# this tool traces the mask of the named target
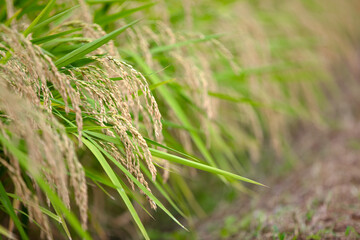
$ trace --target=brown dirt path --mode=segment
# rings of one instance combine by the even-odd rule
[[[320,134],[313,134],[303,137],[303,143],[308,146],[306,151],[312,154],[307,154],[306,164],[297,168],[288,175],[270,183],[271,189],[261,189],[255,199],[243,195],[234,203],[224,208],[220,209],[207,219],[201,221],[197,227],[198,239],[204,239],[208,240],[215,239],[360,239],[360,134],[353,130],[355,126],[352,126]]]

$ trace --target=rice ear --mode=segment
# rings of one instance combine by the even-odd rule
[[[83,124],[83,115],[88,114],[95,118],[100,126],[107,124],[113,125],[113,130],[105,129],[104,133],[111,136],[119,135],[125,147],[125,156],[113,145],[106,143],[108,149],[116,150],[113,154],[115,158],[125,165],[134,176],[150,190],[144,176],[141,174],[139,160],[145,160],[154,181],[157,171],[152,161],[152,157],[146,142],[137,128],[139,124],[138,118],[141,114],[148,135],[162,141],[162,132],[161,115],[144,76],[130,65],[111,56],[99,57],[92,57],[95,63],[91,65],[82,67],[74,67],[63,73],[58,70],[49,56],[45,55],[39,47],[33,44],[19,33],[4,26],[1,26],[0,42],[4,43],[3,47],[5,51],[11,52],[12,56],[5,64],[0,66],[0,70],[3,76],[2,80],[12,91],[16,92],[27,101],[31,102],[34,106],[47,111],[46,119],[51,119],[53,125],[61,129],[53,135],[51,128],[43,133],[42,138],[38,140],[43,144],[50,141],[62,143],[60,147],[56,147],[50,144],[41,150],[34,151],[34,158],[39,160],[42,150],[45,156],[41,158],[47,168],[54,169],[59,166],[63,173],[56,175],[47,172],[43,172],[47,179],[53,186],[57,186],[58,192],[66,204],[69,206],[67,186],[66,168],[70,170],[70,183],[75,192],[75,199],[80,211],[83,227],[86,228],[87,216],[87,199],[85,175],[81,166],[77,159],[73,145],[66,135],[64,130],[55,120],[52,115],[52,93],[48,88],[49,83],[59,92],[65,105],[65,112],[75,112],[78,131],[78,137],[80,141]],[[75,22],[65,25],[74,27],[80,25],[84,27],[83,34],[90,39],[100,37],[104,32],[96,25]],[[99,54],[103,55],[108,52],[115,53],[112,42],[96,50]],[[89,104],[87,99],[89,95],[94,101],[96,106]],[[57,166],[61,158],[66,159],[65,164]],[[124,79],[121,81],[112,81],[113,77]],[[152,208],[157,207],[150,201]],[[32,136],[37,137],[33,132]]]

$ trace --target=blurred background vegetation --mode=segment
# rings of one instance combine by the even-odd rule
[[[356,86],[356,78],[345,75],[349,69],[355,68],[360,29],[357,21],[360,5],[357,0],[341,1],[288,0],[254,1],[183,1],[161,0],[156,2],[107,0],[52,1],[0,0],[0,7],[0,175],[1,219],[0,234],[9,238],[36,239],[40,236],[49,239],[150,239],[196,239],[195,223],[203,219],[222,204],[233,201],[239,194],[254,194],[269,174],[279,175],[291,170],[298,162],[292,140],[310,124],[319,128],[327,128],[337,123],[326,118],[342,96],[342,89]],[[335,72],[340,71],[346,79],[337,80]],[[342,114],[357,114],[342,106]]]

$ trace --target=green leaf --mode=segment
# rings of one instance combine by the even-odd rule
[[[191,159],[199,162],[200,160],[188,154],[166,146],[162,144],[156,142],[148,138],[144,137],[144,138],[149,145],[150,142],[150,144],[166,149],[170,151],[175,152],[184,156]],[[116,144],[121,144],[121,143],[120,139],[109,136],[102,133],[95,132],[89,131],[83,131],[86,133],[99,139]]]
[[[134,220],[143,235],[145,239],[149,240],[150,239],[137,213],[130,200],[122,187],[122,185],[117,177],[115,173],[102,154],[92,143],[83,137],[82,136],[82,141],[94,155],[101,165],[112,182],[115,186],[119,186],[122,188],[117,188],[117,190],[119,194],[123,200]]]
[[[0,234],[6,237],[8,237],[6,238],[13,240],[11,239],[16,239],[16,238],[12,232],[10,232],[5,228],[1,225],[0,226]]]
[[[68,239],[72,239],[71,236],[70,232],[68,228],[65,220],[61,212],[61,211],[58,206],[53,204],[54,209],[57,214],[57,217],[58,215],[60,219],[60,223],[62,226]]]
[[[100,25],[105,25],[115,21],[126,16],[136,12],[150,7],[154,5],[156,3],[148,3],[150,4],[146,4],[139,7],[126,10],[124,10],[120,12],[114,14],[106,15],[98,19],[95,19],[95,22]]]
[[[185,214],[179,208],[174,202],[163,187],[161,185],[158,181],[152,181],[152,177],[150,172],[149,171],[144,165],[143,163],[140,163],[141,170],[144,172],[148,179],[150,179],[154,185],[158,190],[165,198],[170,204],[182,217],[186,218]],[[160,175],[158,175],[158,178],[160,178],[160,182],[162,181]]]
[[[163,127],[164,126],[172,128],[184,129],[189,132],[192,132],[199,133],[199,134],[203,132],[201,129],[197,129],[194,127],[186,127],[183,125],[174,123],[174,122],[166,120],[162,120]]]
[[[149,86],[149,89],[152,91],[161,86],[172,82],[175,80],[173,79],[168,79],[170,80],[166,80],[159,83],[153,84]]]
[[[114,77],[112,78],[108,78],[113,81],[119,81],[124,79],[121,77]]]
[[[25,201],[18,196],[14,194],[10,193],[7,193],[8,196],[12,198],[16,199],[22,202],[27,204],[31,204],[35,206],[35,207],[40,209],[43,213],[47,215],[51,218],[57,221],[57,222],[61,222],[61,218],[47,209],[39,205],[35,205],[34,203]]]
[[[250,98],[244,97],[237,97],[228,95],[228,94],[216,92],[208,91],[208,95],[214,97],[224,100],[225,100],[238,103],[247,103],[254,106],[258,106],[263,105],[259,102],[255,101]]]
[[[22,9],[19,9],[19,10],[15,12],[13,16],[12,16],[8,19],[6,20],[5,24],[8,28],[9,27],[14,19],[17,18],[22,11]]]
[[[150,148],[150,151],[153,156],[161,158],[169,161],[172,162],[178,163],[183,165],[195,168],[215,174],[221,175],[227,177],[228,177],[246,182],[262,186],[267,187],[267,186],[250,179],[229,172],[216,168],[197,162],[196,162],[176,156],[168,153],[162,152],[158,150]]]
[[[15,212],[12,204],[9,198],[8,197],[4,187],[2,183],[0,181],[0,200],[6,211],[9,215],[11,219],[12,219],[20,234],[21,238],[27,240],[29,239],[23,227],[22,228],[22,224]]]
[[[117,188],[121,189],[124,188],[125,192],[136,201],[149,216],[153,219],[155,219],[153,217],[143,205],[135,196],[133,193],[125,184],[121,186],[116,186],[109,180],[103,176],[101,176],[98,174],[88,170],[86,170],[86,176],[90,178],[104,193],[112,199],[115,200],[115,198],[103,188],[100,184],[101,183],[116,190]]]
[[[86,0],[86,3],[91,4],[97,4],[112,3],[117,3],[115,2],[119,3],[123,3],[125,1],[123,0]]]
[[[71,37],[67,38],[56,38],[54,39],[50,42],[46,44],[44,44],[43,48],[45,48],[50,49],[54,47],[54,44],[59,43],[64,43],[72,42],[70,43],[77,42],[89,42],[90,40],[89,38],[81,37]],[[84,46],[83,44],[82,46]]]
[[[212,35],[207,35],[201,38],[196,39],[192,39],[181,42],[176,42],[178,43],[162,46],[158,46],[150,49],[150,51],[153,55],[154,54],[171,50],[177,48],[192,44],[196,43],[203,42],[213,39],[218,38],[224,35],[225,34],[214,34]]]
[[[51,40],[56,39],[62,36],[75,32],[82,30],[82,28],[75,28],[77,29],[73,29],[59,33],[50,35],[48,36],[37,38],[32,39],[31,42],[34,44],[40,44],[51,41]]]
[[[170,151],[175,152],[188,158],[194,160],[198,162],[202,162],[200,160],[195,157],[188,154],[184,152],[177,150],[173,148],[171,148],[159,143],[148,138],[144,137],[144,138],[149,145],[149,143],[151,144],[165,149]]]
[[[33,31],[35,26],[42,18],[46,17],[53,8],[55,5],[56,0],[50,0],[46,6],[41,12],[29,26],[23,33],[23,34],[25,37]]]
[[[33,27],[33,31],[35,31],[40,28],[45,26],[52,22],[53,22],[60,18],[70,14],[73,10],[79,7],[79,5],[78,5],[76,6],[75,6],[58,14],[54,15],[54,16],[47,19],[38,24]]]
[[[136,20],[128,24],[123,27],[116,30],[92,42],[85,44],[79,48],[71,52],[59,59],[55,62],[55,65],[59,68],[63,67],[83,57],[87,54],[95,50],[108,42],[117,36],[128,28],[137,23],[140,20]]]
[[[97,126],[85,126],[84,125],[83,130],[99,130],[112,128],[112,126],[99,126],[95,125]],[[67,127],[65,128],[67,132],[77,132],[78,128],[79,127]]]
[[[92,179],[94,183],[95,183],[98,188],[99,186],[99,189],[103,191],[110,199],[115,200],[115,197],[114,197],[107,191],[101,186],[99,182],[93,179]],[[86,176],[90,178],[92,178],[87,175]]]

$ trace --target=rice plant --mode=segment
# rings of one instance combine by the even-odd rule
[[[330,48],[342,47],[341,52],[347,53],[350,43],[337,38],[340,29],[352,34],[353,28],[344,29],[353,19],[347,18],[345,9],[337,26],[323,28],[331,17],[317,16],[312,3],[302,5],[294,0],[278,9],[286,21],[268,21],[267,11],[278,10],[276,5],[245,2],[230,4],[242,14],[229,17],[237,21],[232,24],[223,19],[221,4],[215,1],[210,3],[219,13],[213,13],[206,22],[195,11],[206,7],[206,1],[182,1],[149,3],[100,0],[58,1],[17,1],[0,1],[0,166],[1,234],[8,238],[35,239],[40,237],[47,239],[106,239],[107,228],[122,228],[129,218],[140,233],[132,238],[150,238],[144,224],[145,215],[150,216],[159,208],[181,228],[191,225],[191,216],[205,214],[190,187],[188,175],[193,179],[201,179],[194,169],[208,172],[225,184],[246,192],[248,185],[243,182],[266,186],[252,179],[245,166],[251,162],[259,162],[262,148],[269,147],[280,157],[288,150],[287,141],[291,126],[300,120],[323,124],[321,113],[324,81],[332,86],[321,44],[326,44]],[[318,6],[329,11],[340,6],[350,11],[353,3],[331,3],[326,6]],[[294,9],[303,11],[298,17],[287,16]],[[327,42],[319,36],[336,40]],[[115,220],[124,215],[124,220]]]

